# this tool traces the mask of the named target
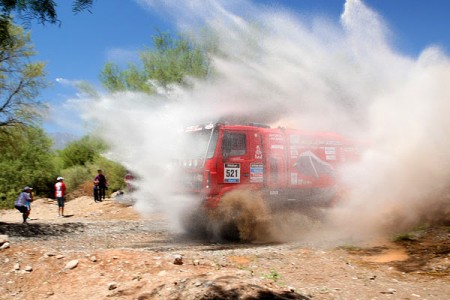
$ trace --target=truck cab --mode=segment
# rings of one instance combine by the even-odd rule
[[[251,123],[245,124],[231,124],[222,122],[188,127],[185,131],[189,141],[186,147],[186,157],[182,163],[185,175],[184,181],[187,191],[201,197],[205,202],[205,206],[209,208],[215,208],[224,194],[230,191],[238,189],[249,189],[261,191],[269,200],[279,202],[304,202],[308,200],[317,201],[313,196],[331,192],[338,181],[337,168],[355,153],[348,149],[352,149],[341,136],[334,133],[312,133],[294,129],[272,128],[265,125]]]

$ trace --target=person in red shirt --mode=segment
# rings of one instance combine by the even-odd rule
[[[58,177],[57,179],[57,183],[55,183],[55,197],[57,201],[58,207],[58,217],[64,217],[64,207],[65,197],[66,187],[63,181],[65,179],[62,177]]]
[[[132,192],[134,191],[134,187],[133,183],[134,177],[131,173],[132,172],[127,171],[126,175],[124,177],[124,182],[126,183],[127,189],[128,192]]]

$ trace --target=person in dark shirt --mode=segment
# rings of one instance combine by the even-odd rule
[[[107,186],[107,181],[105,175],[103,174],[101,169],[98,170],[98,174],[94,179],[94,199],[97,203],[97,201],[101,201],[105,199]]]

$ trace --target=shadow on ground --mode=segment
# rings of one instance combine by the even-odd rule
[[[82,223],[78,222],[74,223],[52,224],[40,223],[12,223],[0,222],[0,234],[5,235],[12,237],[40,237],[40,238],[48,236],[60,236],[77,232],[83,231],[86,226]]]
[[[186,249],[196,249],[200,251],[218,251],[225,250],[248,249],[259,248],[279,244],[277,243],[262,243],[240,242],[223,240],[220,242],[211,242],[205,238],[204,239],[197,237],[192,238],[192,236],[186,233],[176,234],[168,234],[165,232],[161,232],[160,238],[145,240],[129,245],[131,248],[151,250],[161,252],[167,252],[172,251],[175,249],[179,251]]]

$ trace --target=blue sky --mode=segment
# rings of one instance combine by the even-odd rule
[[[121,62],[136,61],[137,51],[151,46],[151,38],[158,30],[176,32],[176,27],[171,17],[155,8],[151,10],[140,5],[138,0],[95,0],[90,13],[86,12],[74,15],[71,10],[71,1],[59,1],[57,9],[61,25],[47,24],[43,26],[39,24],[31,24],[31,37],[37,52],[36,60],[47,62],[48,80],[54,84],[42,93],[41,99],[57,109],[69,98],[74,97],[76,91],[70,83],[82,80],[98,85],[98,76],[103,66],[107,61]],[[365,3],[383,17],[392,33],[393,44],[402,52],[413,57],[418,55],[425,48],[431,45],[439,45],[448,54],[450,50],[450,20],[446,15],[450,8],[450,1],[444,0],[366,0]],[[305,16],[323,16],[337,23],[344,6],[345,0],[286,0],[282,1],[256,0],[253,3],[284,7],[297,14]],[[57,121],[62,119],[70,120],[71,116],[58,116],[52,111],[49,120],[44,123],[44,128],[49,132],[68,132],[80,135],[84,132],[77,119],[73,119],[72,123]]]

